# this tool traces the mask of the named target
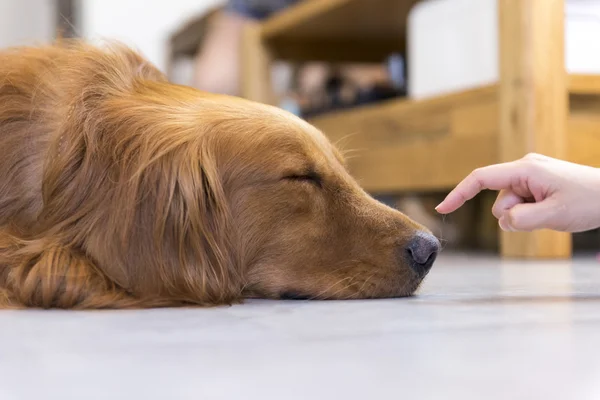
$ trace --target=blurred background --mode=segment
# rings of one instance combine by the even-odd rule
[[[93,41],[120,40],[138,50],[175,82],[208,91],[240,96],[282,107],[321,128],[348,156],[351,171],[369,193],[431,228],[452,249],[528,257],[564,257],[575,251],[594,251],[600,247],[600,234],[596,231],[564,238],[540,246],[535,236],[503,237],[489,211],[494,200],[494,193],[484,193],[458,212],[442,219],[432,209],[458,181],[476,167],[522,156],[532,150],[588,164],[598,163],[600,143],[595,134],[599,127],[600,63],[600,6],[600,0],[129,0],[0,0],[0,47],[50,43],[58,36],[83,38]],[[561,115],[557,128],[548,124],[548,115]],[[558,98],[550,106],[539,99]]]

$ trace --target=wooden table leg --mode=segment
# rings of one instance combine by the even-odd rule
[[[272,91],[271,74],[272,55],[262,38],[261,27],[259,23],[250,22],[244,29],[241,44],[241,96],[247,99],[268,104],[273,104],[275,99]]]
[[[500,55],[500,122],[499,151],[502,161],[512,161],[532,152],[559,158],[566,158],[566,131],[568,112],[567,74],[565,70],[564,51],[564,0],[498,0]],[[549,231],[539,231],[531,233],[501,233],[501,255],[507,257],[540,258],[566,258],[571,256],[572,246],[571,235]]]

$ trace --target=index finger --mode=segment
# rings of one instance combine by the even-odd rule
[[[495,190],[510,189],[513,181],[524,173],[522,165],[512,162],[502,163],[480,168],[473,171],[454,188],[448,195],[436,208],[439,213],[446,214],[450,213],[458,209],[467,201],[471,199],[483,190],[488,189]]]

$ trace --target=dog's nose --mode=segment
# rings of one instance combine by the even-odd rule
[[[441,246],[439,240],[429,233],[419,233],[412,238],[406,247],[406,251],[409,265],[420,277],[424,277],[428,273],[436,258]]]

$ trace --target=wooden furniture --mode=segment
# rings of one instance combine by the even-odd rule
[[[310,120],[342,148],[359,150],[359,156],[350,160],[350,170],[367,190],[373,192],[392,192],[450,189],[471,171],[479,166],[516,159],[531,151],[600,167],[600,76],[567,76],[564,65],[564,0],[498,0],[500,51],[500,78],[497,84],[422,101],[394,100],[319,117]],[[420,0],[306,0],[262,23],[247,28],[243,48],[243,96],[258,101],[270,103],[274,100],[269,85],[269,65],[274,59],[344,61],[362,61],[383,60],[391,51],[404,51],[407,16],[410,8]],[[571,235],[548,231],[530,233],[502,233],[500,247],[502,256],[533,258],[564,258],[572,255]]]

